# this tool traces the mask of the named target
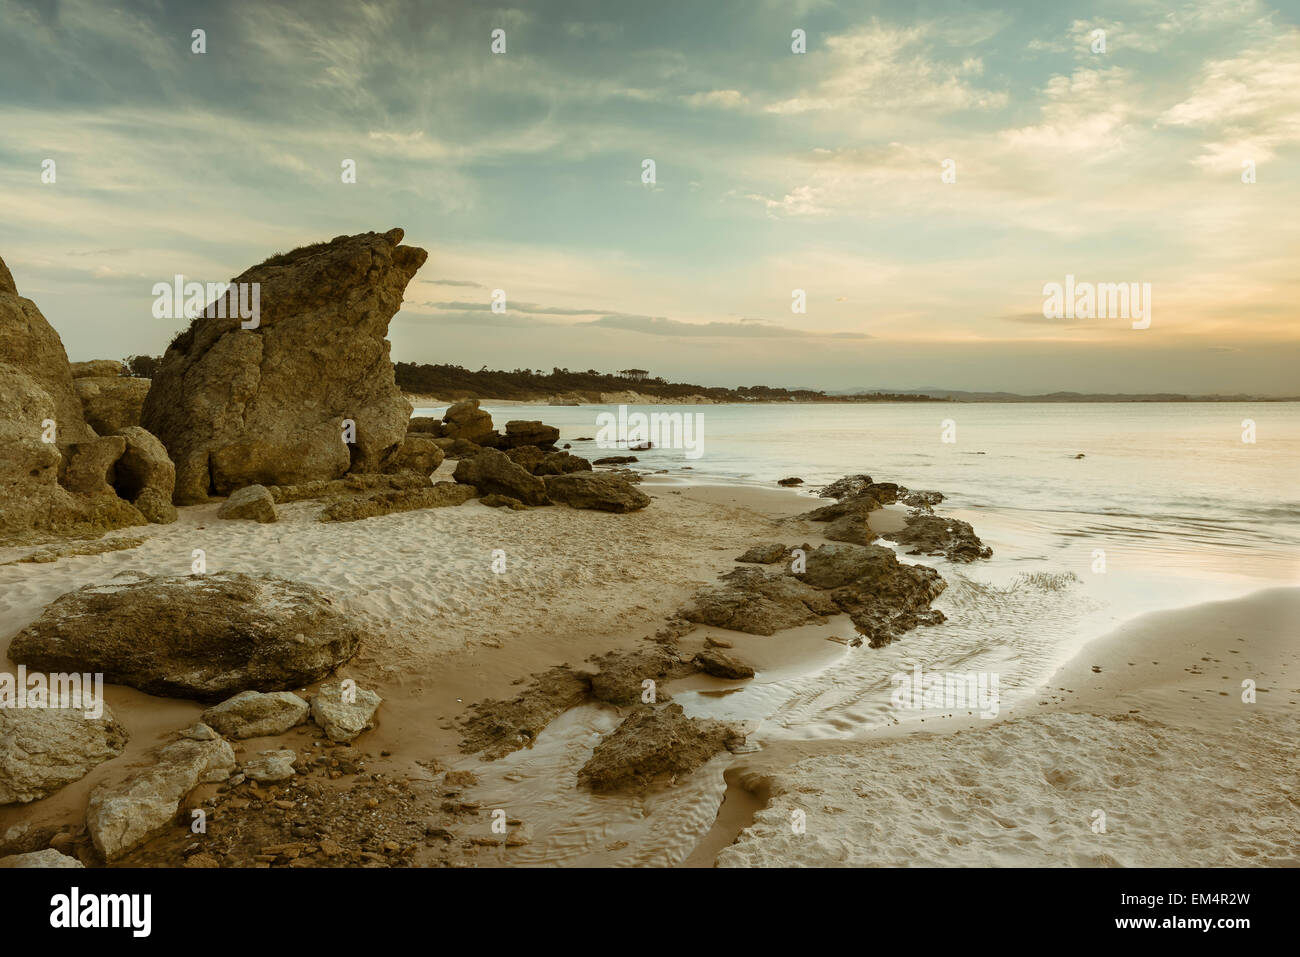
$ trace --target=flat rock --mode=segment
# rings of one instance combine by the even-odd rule
[[[64,854],[52,848],[0,858],[0,869],[11,868],[84,868],[83,864],[77,859]]]
[[[715,677],[734,680],[752,678],[756,672],[752,666],[736,657],[715,648],[708,648],[696,655],[693,660],[696,666],[705,673]]]
[[[306,721],[310,712],[310,704],[292,692],[269,692],[245,691],[206,710],[201,717],[204,723],[227,737],[238,739],[282,734]]]
[[[249,778],[260,783],[273,783],[289,779],[296,774],[294,766],[297,756],[295,751],[289,749],[264,750],[243,762],[242,771]]]
[[[333,502],[324,509],[317,519],[322,522],[344,522],[421,509],[458,506],[474,497],[478,491],[476,487],[455,482],[440,482],[433,485],[415,488],[376,492],[362,497],[343,499]]]
[[[307,584],[276,578],[225,572],[197,576],[149,577],[126,572],[109,581],[64,594],[46,607],[41,616],[15,636],[8,651],[12,660],[46,672],[103,672],[107,682],[127,685],[152,694],[218,701],[244,690],[275,691],[302,687],[320,680],[355,654],[363,636],[355,620],[324,592]]]

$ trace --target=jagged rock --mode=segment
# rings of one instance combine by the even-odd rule
[[[482,494],[497,493],[515,498],[528,505],[539,505],[548,504],[547,487],[542,479],[532,475],[502,452],[494,449],[485,449],[471,458],[459,460],[454,473],[455,482],[476,486]]]
[[[909,490],[900,497],[899,501],[903,504],[926,513],[932,513],[934,505],[941,503],[945,497],[940,491]]]
[[[537,676],[523,692],[509,700],[488,700],[471,705],[462,724],[460,750],[467,754],[482,752],[482,760],[495,760],[521,748],[531,748],[540,732],[558,715],[584,701],[590,690],[590,679],[565,666],[557,666]]]
[[[434,441],[444,452],[446,458],[457,460],[469,458],[479,454],[484,447],[460,437],[454,439],[448,438],[439,438]]]
[[[408,421],[407,428],[408,436],[413,433],[424,435],[434,438],[443,437],[445,433],[445,426],[441,419],[430,416],[414,416]]]
[[[273,783],[289,779],[296,774],[294,766],[297,756],[295,751],[287,749],[261,751],[243,763],[242,772],[249,778],[260,783]]]
[[[14,661],[48,672],[103,672],[107,682],[127,685],[152,694],[217,701],[244,690],[275,691],[302,687],[322,679],[355,654],[363,636],[354,619],[321,590],[300,582],[228,572],[182,577],[145,577],[128,571],[101,585],[91,585],[63,595],[48,605],[40,617],[14,637],[8,653]]]
[[[646,706],[638,708],[596,746],[591,757],[578,774],[578,785],[600,792],[623,788],[644,789],[659,781],[690,773],[724,750],[733,750],[743,744],[745,735],[733,725],[719,721],[686,717],[679,704],[669,704],[658,708]]]
[[[401,445],[385,465],[383,469],[384,473],[394,473],[406,471],[429,475],[439,467],[444,459],[444,451],[430,438],[408,433]]]
[[[645,507],[651,503],[650,497],[636,489],[624,477],[606,472],[592,472],[583,471],[560,475],[549,475],[544,478],[546,494],[553,502],[574,508],[599,510],[620,513],[631,512]]]
[[[788,477],[778,480],[777,485],[784,487],[792,487],[802,485],[804,480],[798,477]]]
[[[735,560],[738,562],[760,564],[773,564],[781,561],[790,551],[785,545],[779,542],[774,542],[753,546]]]
[[[100,435],[108,435],[132,426],[139,426],[142,407],[150,388],[150,380],[132,377],[114,377],[79,377],[74,379],[73,385],[80,402],[86,422]]]
[[[536,474],[536,470],[545,461],[547,454],[535,445],[526,445],[505,450],[505,453],[510,460],[526,470],[531,474]]]
[[[475,398],[464,398],[451,405],[444,414],[443,420],[444,424],[443,436],[454,439],[462,439],[480,445],[495,437],[491,415],[479,408],[479,400]]]
[[[159,749],[154,753],[154,763],[116,783],[99,785],[91,794],[87,811],[87,827],[96,848],[106,860],[111,861],[123,855],[172,822],[179,811],[181,802],[198,784],[222,781],[229,777],[236,764],[234,752],[225,740],[215,736],[209,740],[180,739]]]
[[[52,848],[48,848],[39,851],[9,856],[0,859],[0,869],[15,868],[84,868],[83,864],[77,859],[64,854]]]
[[[891,534],[891,538],[900,545],[911,546],[908,554],[943,555],[951,561],[963,563],[991,557],[992,549],[983,544],[969,523],[960,520],[936,516],[932,514],[919,513],[908,516],[904,528]]]
[[[752,678],[756,672],[752,666],[735,657],[715,648],[707,648],[695,656],[693,660],[696,666],[705,673],[715,677],[734,680]]]
[[[378,694],[351,684],[346,689],[341,681],[337,684],[323,685],[311,699],[311,716],[315,723],[320,726],[330,740],[336,742],[350,742],[363,732],[374,727],[374,715],[382,701]]]
[[[653,701],[662,702],[670,700],[668,693],[658,686],[668,681],[690,674],[695,668],[665,648],[655,646],[631,652],[611,652],[589,660],[600,670],[590,678],[591,696],[598,700],[622,706],[641,702],[646,692],[644,682],[651,679],[655,684]]]
[[[869,517],[869,512],[864,511],[847,514],[833,520],[829,523],[824,533],[826,538],[832,541],[864,545],[870,544],[878,537],[870,526]]]
[[[559,437],[559,429],[545,424],[537,420],[513,420],[506,423],[503,445],[506,448],[517,448],[523,446],[535,446],[544,450],[552,450]]]
[[[202,716],[203,723],[228,737],[238,739],[282,734],[306,721],[310,711],[310,705],[292,691],[265,693],[246,690],[205,711]]]
[[[548,452],[539,465],[533,470],[535,474],[540,476],[569,474],[577,472],[592,472],[592,465],[590,461],[584,458],[565,451]]]
[[[88,718],[85,709],[59,708],[0,708],[0,805],[29,802],[40,799],[81,778],[99,764],[121,753],[129,736],[105,704],[98,718]]]
[[[426,487],[377,492],[360,498],[343,499],[333,502],[324,509],[318,519],[322,522],[352,521],[410,510],[454,506],[462,504],[478,494],[476,487],[452,482],[440,482]]]
[[[113,378],[122,377],[124,370],[123,364],[120,360],[102,359],[70,363],[70,371],[74,380],[85,378]]]
[[[140,423],[164,443],[177,467],[176,504],[204,502],[210,494],[226,495],[249,484],[290,485],[378,469],[404,438],[412,407],[395,384],[386,331],[409,282],[428,257],[423,249],[401,245],[402,229],[342,237],[271,258],[234,278],[233,283],[260,284],[260,325],[246,330],[232,306],[239,297],[235,287],[223,301],[228,318],[201,316],[167,348],[144,404]],[[344,442],[344,420],[355,422],[355,443]]]
[[[749,567],[737,569],[721,577],[725,584],[702,591],[680,615],[688,621],[759,635],[771,635],[784,629],[812,623],[824,624],[827,616],[837,614],[840,610],[829,596],[785,573],[768,575],[762,569]]]

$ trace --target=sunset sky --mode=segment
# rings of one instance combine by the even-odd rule
[[[123,3],[0,0],[0,255],[61,335],[72,360],[161,352],[183,321],[153,318],[151,286],[178,273],[204,282],[227,279],[275,252],[342,234],[399,227],[431,253],[390,330],[395,359],[505,368],[641,369],[700,384],[1039,391],[1300,393],[1300,5],[1231,0],[1049,4],[746,2],[528,2],[514,8],[467,2]],[[1082,281],[1151,283],[1152,326],[1136,331],[1127,319],[1044,319],[1043,287],[1070,274]],[[793,289],[807,290],[807,314],[791,313]],[[356,160],[357,183],[341,183],[342,160]],[[206,30],[206,54],[191,53],[193,29]],[[792,30],[806,31],[807,54],[792,53]],[[507,293],[506,314],[488,309],[496,288]],[[492,30],[505,30],[506,53],[490,52]],[[57,182],[41,182],[43,160],[56,161]],[[656,161],[656,184],[641,182],[645,158]],[[1256,183],[1242,183],[1243,161],[1254,162]],[[940,180],[946,159],[955,163],[956,183]],[[1093,52],[1095,30],[1105,30],[1105,53]]]

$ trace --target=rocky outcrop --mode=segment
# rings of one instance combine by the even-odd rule
[[[313,499],[346,496],[356,493],[397,491],[431,487],[430,476],[407,472],[390,474],[353,474],[337,480],[320,480],[291,486],[269,486],[268,490],[277,504],[281,504]]]
[[[274,523],[279,519],[273,496],[267,488],[259,484],[254,484],[239,489],[233,492],[219,508],[217,514],[218,519],[229,520],[248,520],[260,523]]]
[[[226,781],[236,764],[234,752],[229,744],[204,725],[197,725],[184,738],[156,750],[152,764],[119,782],[99,786],[92,792],[87,810],[87,827],[96,848],[107,861],[120,857],[175,820],[182,800],[199,784]]]
[[[445,433],[445,426],[442,420],[429,416],[415,416],[410,419],[407,426],[407,432],[408,436],[412,434],[426,435],[432,438],[443,437]]]
[[[738,562],[758,564],[772,564],[782,561],[790,551],[785,545],[779,542],[774,542],[753,546],[735,560]]]
[[[378,470],[402,442],[412,408],[395,384],[386,331],[409,282],[428,257],[423,249],[402,245],[403,231],[343,236],[268,259],[231,280],[236,284],[259,284],[260,312],[257,328],[243,328],[234,305],[238,286],[223,301],[227,318],[202,315],[167,348],[141,412],[141,424],[163,441],[177,467],[176,504],[200,502],[251,484],[288,485]],[[347,429],[348,422],[355,424],[355,442]]]
[[[98,718],[89,718],[84,710],[68,708],[0,708],[0,805],[31,802],[45,797],[62,787],[83,777],[96,766],[122,753],[128,736],[106,705]]]
[[[340,499],[327,506],[317,519],[322,522],[336,522],[353,521],[405,511],[461,505],[478,494],[476,487],[454,482],[440,482],[430,486],[379,492],[360,497]]]
[[[947,587],[941,576],[930,567],[900,563],[892,550],[876,545],[829,544],[807,552],[802,572],[783,569],[774,575],[754,567],[740,567],[720,577],[723,584],[703,591],[679,614],[688,621],[766,636],[783,629],[811,623],[822,624],[830,614],[847,613],[873,648],[886,644],[919,625],[940,623],[945,619],[941,611],[930,608],[930,602]]]
[[[444,450],[431,438],[408,432],[400,447],[385,465],[382,471],[389,473],[408,471],[428,475],[437,470],[444,459]]]
[[[592,463],[586,459],[566,451],[546,451],[534,445],[526,445],[507,450],[505,454],[513,461],[532,474],[540,476],[568,474],[573,472],[592,471]]]
[[[290,691],[265,693],[253,691],[245,691],[204,711],[202,721],[226,737],[240,739],[282,734],[306,721],[310,711],[308,703]]]
[[[590,694],[597,700],[621,706],[639,703],[647,699],[646,681],[653,682],[653,695],[648,698],[648,702],[663,702],[669,700],[669,695],[660,686],[666,682],[692,673],[696,668],[667,649],[658,645],[629,652],[612,652],[591,659],[591,663],[600,670],[590,678]]]
[[[745,735],[736,727],[725,722],[687,717],[678,703],[659,707],[639,707],[596,746],[591,757],[578,773],[578,785],[600,792],[625,788],[639,790],[693,771],[724,750],[733,750],[744,743]]]
[[[311,699],[311,717],[332,742],[351,742],[363,732],[375,726],[375,714],[383,699],[375,692],[357,687],[354,682],[323,685]]]
[[[80,402],[86,422],[100,435],[108,435],[131,426],[139,426],[143,404],[150,389],[150,379],[115,376],[111,377],[79,377],[74,379],[73,385]]]
[[[488,700],[471,705],[462,721],[460,750],[467,754],[482,752],[482,760],[494,760],[519,749],[532,747],[538,735],[555,717],[586,700],[590,689],[589,678],[575,672],[567,666],[557,666],[537,676],[524,691],[509,700]]]
[[[645,507],[651,503],[651,498],[635,488],[626,478],[612,473],[580,471],[562,475],[549,475],[544,478],[546,494],[553,502],[581,509],[591,509],[620,513],[631,512]]]
[[[517,448],[523,446],[535,446],[544,450],[553,449],[559,437],[559,429],[535,420],[513,420],[507,422],[502,444],[504,448]]]
[[[454,473],[455,482],[476,486],[481,494],[495,493],[515,498],[527,505],[542,505],[548,503],[546,483],[514,462],[504,453],[495,449],[485,449],[471,458],[458,460]]]
[[[464,398],[451,405],[444,414],[442,436],[454,439],[462,439],[480,445],[494,445],[498,436],[494,430],[491,415],[479,408],[479,400],[475,398]]]
[[[918,512],[907,517],[904,529],[891,533],[890,537],[897,543],[908,548],[908,554],[942,555],[954,562],[966,563],[991,557],[992,549],[983,544],[969,523],[959,520]]]
[[[312,586],[282,579],[225,572],[199,576],[150,578],[127,572],[101,585],[91,585],[65,594],[48,605],[40,617],[13,637],[8,654],[15,661],[46,672],[102,672],[109,683],[124,684],[152,694],[215,701],[245,690],[272,691],[293,689],[318,681],[355,654],[363,636],[353,617],[345,613],[328,595]]]

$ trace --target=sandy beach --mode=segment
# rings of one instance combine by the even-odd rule
[[[339,596],[367,633],[360,654],[338,672],[383,697],[378,724],[346,750],[361,767],[319,785],[345,793],[376,773],[456,835],[413,851],[409,863],[488,866],[526,864],[741,866],[1295,864],[1298,839],[1293,791],[1297,652],[1287,629],[1300,609],[1300,589],[1273,589],[1242,600],[1147,616],[1086,647],[1026,701],[987,721],[970,715],[931,715],[922,723],[870,722],[837,740],[775,740],[758,733],[741,754],[722,753],[683,781],[640,795],[592,796],[577,788],[576,773],[628,709],[587,703],[558,716],[531,747],[490,762],[460,752],[460,723],[474,702],[511,697],[529,677],[564,663],[582,670],[591,656],[646,647],[673,614],[748,548],[765,540],[824,544],[825,525],[791,518],[817,501],[787,489],[698,484],[667,476],[646,476],[651,506],[627,515],[554,508],[513,511],[471,503],[341,523],[317,523],[321,502],[282,505],[277,524],[218,522],[213,504],[182,508],[176,524],[146,528],[139,546],[38,564],[17,562],[32,548],[0,552],[0,649],[60,593],[134,570],[186,573],[194,547],[206,550],[209,571],[236,570],[303,581]],[[791,677],[835,670],[849,656],[866,665],[884,650],[844,647],[853,625],[842,617],[765,636],[700,626],[678,639],[688,656],[720,637],[759,674],[748,684],[696,674],[664,685],[670,694],[762,694]],[[110,685],[106,701],[132,736],[124,753],[43,801],[0,809],[0,832],[76,830],[90,791],[141,766],[146,752],[200,716],[203,706]],[[530,843],[510,849],[471,842],[485,810],[500,806],[529,825]],[[184,833],[153,838],[125,862],[180,864]],[[319,748],[305,727],[281,736],[235,742],[237,756],[274,748]],[[445,770],[472,772],[474,784],[454,791],[474,812],[445,813]],[[872,512],[872,528],[885,536],[900,527],[901,508]],[[189,801],[222,803],[226,786],[203,785]],[[1257,703],[1240,702],[1242,679],[1257,681]],[[492,571],[496,548],[506,555],[505,572]],[[1092,831],[1097,809],[1105,813],[1106,833]],[[806,831],[791,829],[794,811],[805,814]]]

